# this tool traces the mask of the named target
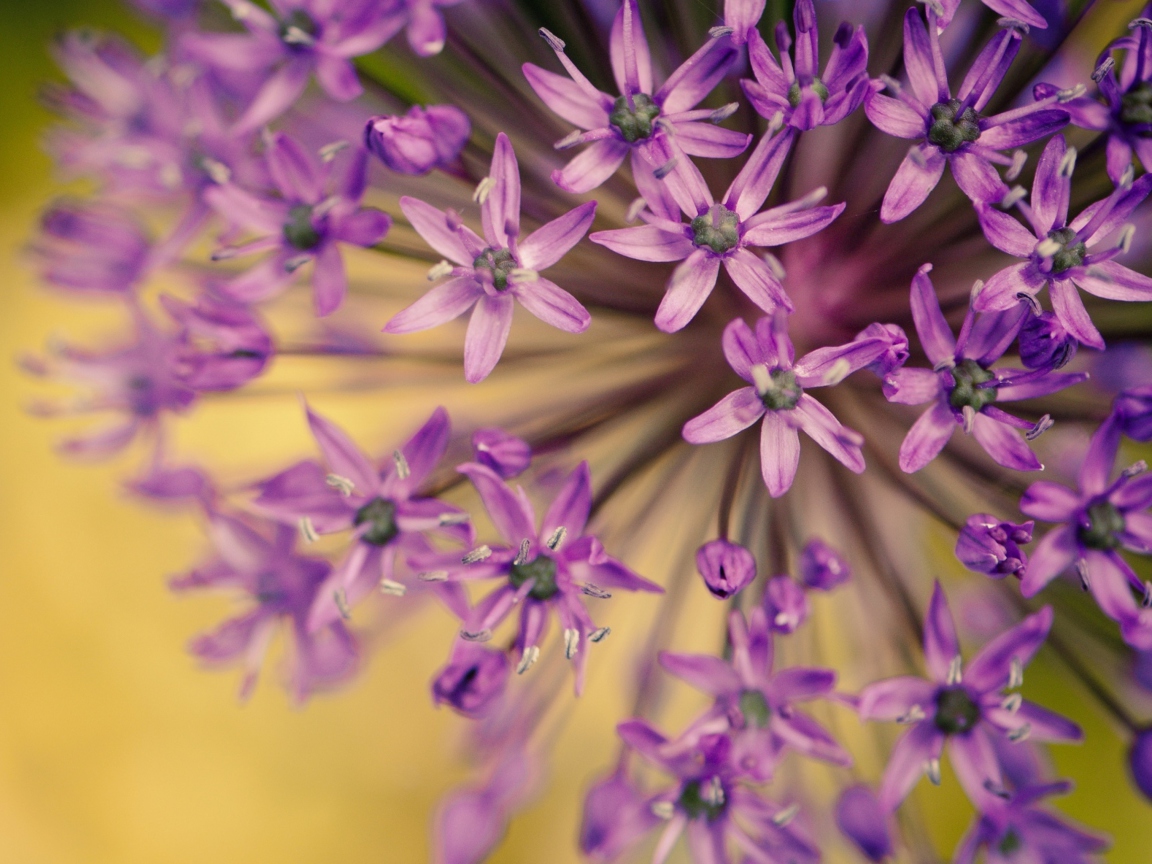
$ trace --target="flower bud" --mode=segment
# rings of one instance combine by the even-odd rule
[[[384,115],[370,118],[365,127],[364,138],[366,148],[395,172],[413,175],[423,175],[456,159],[470,135],[470,123],[467,116],[456,107],[445,105],[433,105],[426,109],[415,105],[403,116]]]
[[[827,591],[847,581],[852,574],[846,561],[837,551],[821,540],[814,538],[807,543],[801,553],[799,566],[801,582],[808,588]]]
[[[895,324],[872,323],[855,337],[855,341],[867,339],[880,339],[888,342],[888,347],[880,356],[865,367],[881,378],[885,377],[903,366],[910,356],[908,339],[903,329]]]
[[[778,576],[768,581],[763,602],[770,629],[776,632],[787,634],[794,632],[809,616],[810,610],[807,597],[802,588],[789,576]]]
[[[1020,549],[1018,544],[1031,542],[1034,524],[1031,520],[1021,524],[1002,522],[988,514],[975,514],[969,517],[959,535],[955,549],[956,556],[967,569],[999,578],[1012,574],[1021,577],[1027,564],[1027,554]]]
[[[652,811],[644,797],[621,774],[615,774],[590,787],[585,799],[579,838],[580,850],[595,861],[613,861],[659,823],[659,819]]]
[[[1129,751],[1129,767],[1135,784],[1148,799],[1152,800],[1152,727],[1146,727],[1136,734]]]
[[[836,808],[836,822],[842,833],[851,840],[869,861],[881,862],[894,853],[888,829],[888,818],[881,808],[878,799],[867,786],[859,785],[846,789],[841,795]]]
[[[472,443],[475,461],[490,468],[504,479],[510,479],[522,473],[530,464],[532,452],[530,447],[525,441],[498,428],[490,428],[478,429],[472,436]]]
[[[503,693],[509,673],[509,662],[504,652],[488,648],[478,643],[459,640],[449,662],[433,680],[432,687],[433,699],[436,704],[447,704],[462,715],[470,717],[481,717],[491,705]]]
[[[1078,340],[1066,331],[1056,316],[1050,312],[1044,312],[1038,315],[1030,316],[1020,331],[1018,338],[1019,351],[1021,360],[1026,367],[1034,369],[1041,368],[1057,369],[1063,366],[1073,358],[1078,346]]]
[[[1152,386],[1142,386],[1123,391],[1116,399],[1114,406],[1114,413],[1120,424],[1121,431],[1128,437],[1141,442],[1152,441]]]
[[[698,549],[696,556],[697,568],[709,591],[715,596],[721,599],[727,599],[740,591],[753,581],[756,575],[756,563],[752,554],[744,547],[724,539],[716,539],[705,544]]]

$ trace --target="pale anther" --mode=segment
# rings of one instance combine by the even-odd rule
[[[433,570],[419,573],[417,577],[420,581],[427,582],[443,582],[448,580],[450,573],[445,570]]]
[[[555,551],[563,542],[567,533],[566,527],[560,526],[554,531],[546,542],[547,547],[551,550]]]
[[[401,597],[405,595],[407,589],[405,585],[390,579],[382,579],[379,585],[379,590],[383,593],[394,596]]]
[[[523,674],[529,670],[535,663],[538,659],[540,654],[540,648],[537,646],[527,646],[524,650],[520,661],[516,669],[517,674]]]
[[[929,780],[934,785],[940,786],[941,782],[941,767],[939,759],[932,758],[927,761],[925,769]]]
[[[326,484],[330,487],[337,489],[340,493],[346,497],[350,495],[354,490],[354,483],[351,479],[335,474],[328,474],[326,478]]]
[[[518,553],[513,562],[513,566],[522,566],[527,563],[531,545],[530,540],[524,538],[521,542]]]
[[[485,177],[478,184],[472,196],[472,200],[482,205],[486,202],[487,198],[496,182],[490,177]]]
[[[484,561],[491,556],[492,551],[488,545],[482,545],[468,553],[462,557],[462,563],[467,565]]]
[[[311,521],[308,517],[302,517],[298,523],[299,530],[306,542],[313,543],[317,541],[318,537]]]
[[[322,162],[332,162],[338,154],[350,146],[348,140],[339,140],[320,147],[319,154]]]
[[[962,656],[956,655],[950,662],[946,682],[949,685],[955,685],[960,683],[962,679]]]
[[[565,648],[565,657],[570,660],[574,657],[578,649],[580,635],[579,631],[573,628],[566,628],[563,633]]]
[[[338,589],[333,592],[333,598],[340,615],[345,620],[350,619],[351,615],[350,610],[347,605],[345,593],[342,589]]]
[[[429,269],[427,275],[428,281],[435,281],[451,274],[453,270],[453,265],[446,260],[442,260]]]
[[[797,816],[801,809],[799,803],[794,803],[778,812],[772,817],[772,823],[778,827],[783,827],[787,825]]]
[[[608,636],[611,631],[607,626],[602,628],[599,628],[590,632],[588,638],[591,643],[598,643]]]

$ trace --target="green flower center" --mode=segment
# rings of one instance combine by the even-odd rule
[[[1023,847],[1023,841],[1013,827],[1008,829],[997,845],[998,852],[1002,855],[1011,855]]]
[[[791,107],[795,108],[799,106],[802,96],[802,89],[800,84],[797,80],[791,86],[788,92],[787,97]],[[822,103],[827,101],[830,93],[826,85],[818,78],[814,78],[808,86],[820,97]]]
[[[534,578],[535,582],[528,595],[535,600],[544,601],[550,599],[558,593],[559,589],[556,582],[557,565],[555,560],[545,555],[540,555],[525,564],[513,564],[509,574],[509,581],[514,587],[519,588],[530,579]]]
[[[1086,512],[1088,524],[1078,526],[1078,539],[1086,547],[1099,550],[1114,549],[1121,545],[1117,535],[1125,529],[1126,523],[1124,516],[1112,503],[1106,500],[1100,500],[1090,505]]]
[[[499,292],[507,289],[509,275],[517,266],[510,252],[504,249],[487,248],[473,262],[473,268],[477,270],[484,269],[491,273],[494,286]]]
[[[931,109],[932,123],[928,133],[928,140],[947,153],[953,153],[966,144],[975,142],[980,136],[977,113],[970,107],[966,108],[957,117],[957,112],[960,107],[960,100],[953,99],[933,105]]]
[[[1152,83],[1142,80],[1121,97],[1120,120],[1126,124],[1152,124]],[[1152,137],[1152,130],[1144,130],[1138,133],[1143,137]]]
[[[691,819],[697,819],[704,816],[709,821],[714,821],[724,813],[727,805],[727,799],[720,784],[716,782],[718,778],[713,777],[706,780],[691,780],[684,785],[677,803]]]
[[[1061,247],[1051,256],[1052,264],[1052,273],[1057,274],[1062,273],[1073,267],[1081,266],[1087,251],[1084,242],[1072,242],[1076,235],[1076,231],[1070,227],[1049,232],[1048,239],[1057,243]]]
[[[377,497],[361,507],[356,513],[353,521],[356,526],[367,523],[370,527],[360,536],[363,541],[374,545],[385,546],[399,534],[399,529],[395,521],[396,507],[395,503],[390,500]]]
[[[980,707],[969,695],[964,687],[958,686],[941,690],[936,699],[936,711],[934,722],[938,729],[948,735],[967,733],[976,725],[981,715]]]
[[[771,710],[762,692],[758,690],[743,690],[739,697],[739,709],[744,718],[746,724],[762,728],[767,727],[771,714]]]
[[[769,373],[770,384],[759,392],[760,399],[768,410],[789,410],[794,409],[803,393],[802,387],[797,383],[795,374],[789,370],[777,370]]]
[[[622,95],[615,100],[613,109],[609,116],[609,123],[617,128],[625,140],[630,143],[650,137],[653,131],[655,118],[660,115],[660,109],[647,94],[637,93],[632,96],[632,107],[629,107],[628,98]]]
[[[694,233],[693,241],[695,245],[708,248],[717,254],[724,254],[739,244],[739,216],[733,211],[729,210],[722,205],[716,204],[708,212],[693,219],[690,225]]]
[[[993,379],[995,375],[973,360],[967,359],[962,361],[951,370],[954,385],[949,395],[949,404],[958,411],[968,406],[978,412],[987,405],[995,401],[997,397],[996,387],[979,387]]]
[[[310,205],[299,204],[291,207],[289,211],[289,220],[284,224],[283,233],[287,242],[297,249],[305,251],[315,248],[321,241],[322,237],[312,224],[312,213],[313,209]]]

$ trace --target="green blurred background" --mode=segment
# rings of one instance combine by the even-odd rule
[[[54,34],[77,24],[119,30],[147,49],[156,48],[157,37],[141,20],[111,0],[3,0],[0,4],[0,286],[0,671],[0,864],[190,864],[246,862],[421,862],[428,859],[427,824],[438,796],[468,775],[456,749],[461,723],[428,703],[427,680],[441,662],[453,626],[442,614],[402,627],[351,688],[295,711],[268,673],[250,704],[236,704],[236,675],[200,672],[182,649],[187,638],[219,620],[230,608],[223,600],[174,598],[163,578],[187,568],[204,550],[195,520],[144,510],[118,491],[125,464],[94,466],[65,463],[52,452],[55,425],[29,417],[21,409],[38,387],[18,373],[12,360],[57,333],[74,337],[107,332],[116,318],[101,306],[65,302],[39,290],[23,253],[40,207],[58,188],[38,141],[50,118],[35,100],[39,83],[56,75],[47,50]],[[1091,745],[1056,752],[1058,768],[1076,778],[1079,790],[1065,802],[1066,810],[1115,837],[1110,861],[1137,864],[1152,862],[1152,808],[1131,793],[1121,766],[1123,742],[1085,696],[1041,668],[1028,684],[1086,727]],[[572,862],[581,789],[612,754],[612,727],[625,709],[619,687],[596,687],[573,708],[551,765],[551,784],[513,829],[494,862]],[[273,463],[311,450],[293,398],[233,409],[227,418],[209,418],[200,443],[227,429],[229,461]],[[918,790],[942,847],[950,850],[970,815],[949,780],[945,790]]]

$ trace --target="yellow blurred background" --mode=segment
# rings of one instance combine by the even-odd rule
[[[143,46],[155,47],[155,35],[119,5],[106,0],[4,0],[0,5],[0,230],[0,557],[0,864],[232,864],[236,862],[422,862],[429,859],[428,823],[438,797],[468,776],[457,746],[464,722],[430,704],[426,682],[443,661],[454,626],[439,610],[401,624],[350,688],[293,710],[269,666],[251,703],[236,703],[236,674],[201,672],[183,649],[188,638],[220,621],[230,608],[223,598],[172,596],[164,579],[193,565],[206,549],[195,519],[142,508],[119,490],[131,459],[93,466],[65,462],[51,448],[60,426],[30,417],[21,410],[40,386],[19,373],[13,360],[55,334],[89,339],[111,329],[116,316],[98,304],[66,302],[39,289],[23,252],[42,204],[55,193],[50,164],[37,143],[50,118],[34,101],[37,83],[55,75],[46,48],[56,31],[81,24],[128,31]],[[593,671],[588,697],[569,705],[545,787],[492,860],[498,864],[573,861],[579,801],[586,785],[612,759],[615,722],[624,714],[628,694],[613,670],[628,660],[628,641],[607,641]],[[1090,744],[1056,751],[1057,766],[1076,779],[1079,790],[1061,805],[1078,818],[1114,835],[1112,862],[1138,864],[1152,862],[1152,808],[1130,791],[1121,763],[1124,744],[1086,696],[1041,666],[1028,682],[1050,705],[1084,724]],[[294,396],[236,404],[209,413],[188,439],[191,451],[239,465],[274,466],[312,451]],[[944,849],[951,849],[970,814],[950,780],[943,791],[919,789],[917,797]],[[696,584],[690,599],[705,604],[685,634],[691,647],[707,651],[720,611]],[[387,423],[363,403],[340,414],[338,402],[322,403],[355,433],[376,440]],[[626,601],[616,618],[642,628],[656,610]]]

